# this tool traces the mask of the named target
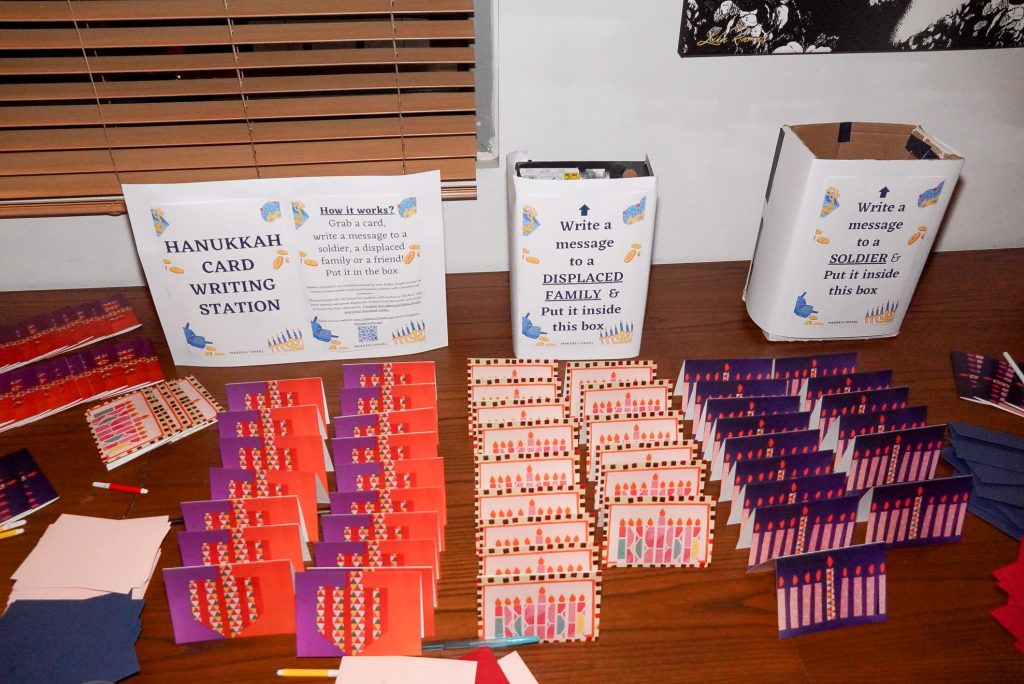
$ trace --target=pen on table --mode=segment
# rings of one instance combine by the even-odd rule
[[[1015,373],[1018,379],[1024,384],[1024,373],[1011,356],[1008,352],[1004,352],[1003,355]]]
[[[25,528],[21,527],[11,529],[4,531],[0,531],[0,540],[5,539],[11,537],[17,536],[25,532]]]
[[[6,531],[11,530],[17,528],[23,527],[27,524],[27,520],[22,519],[21,520],[13,521],[1,524],[0,525],[0,531]]]
[[[335,669],[311,669],[289,668],[277,669],[277,675],[281,677],[324,677],[337,678],[339,674],[339,670]]]
[[[149,489],[127,485],[99,482],[93,482],[92,486],[96,488],[112,490],[138,494],[147,494]]]
[[[514,637],[487,639],[468,639],[447,641],[429,642],[423,643],[422,648],[424,652],[485,647],[492,648],[507,648],[539,643],[539,636],[521,636]]]

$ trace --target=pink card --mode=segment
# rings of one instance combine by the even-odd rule
[[[571,518],[540,522],[515,520],[480,524],[477,529],[477,542],[478,552],[505,551],[529,551],[556,548],[590,548],[593,544],[593,519],[587,512]]]
[[[585,573],[578,575],[543,575],[508,577],[480,577],[478,637],[484,639],[493,639],[535,635],[543,642],[590,640],[597,638],[600,615],[600,580],[597,573]]]
[[[678,502],[651,501],[609,500],[606,505],[606,532],[602,553],[605,567],[654,566],[691,566],[704,567],[710,563],[713,540],[715,503],[709,496]]]
[[[545,422],[557,423],[566,422],[569,418],[568,404],[563,401],[554,400],[536,401],[517,400],[509,402],[484,402],[469,406],[468,418],[469,432],[472,437],[481,425],[502,423]]]
[[[541,455],[570,454],[575,453],[577,435],[575,422],[551,423],[512,423],[481,426],[478,430],[474,447],[477,455],[486,458],[500,458],[510,455],[537,454]]]
[[[591,572],[598,569],[595,549],[550,549],[538,551],[518,552],[511,553],[497,552],[483,554],[480,558],[480,576],[537,575]]]
[[[594,446],[588,451],[587,472],[588,479],[599,482],[604,468],[615,465],[640,463],[652,465],[673,462],[694,461],[698,453],[695,442],[669,441],[660,441],[647,443],[623,444],[607,444]]]
[[[582,385],[598,383],[620,383],[651,382],[657,377],[657,362],[646,360],[627,360],[625,361],[591,361],[567,362],[565,367],[563,396],[570,404],[571,415],[579,417],[582,411]]]
[[[507,358],[472,358],[467,360],[467,372],[469,384],[484,380],[513,380],[544,381],[557,380],[558,366],[558,361]]]
[[[558,491],[477,495],[477,521],[482,522],[493,522],[513,519],[542,520],[560,519],[577,515],[582,511],[582,492],[578,490]]]
[[[523,400],[530,401],[557,401],[561,398],[560,383],[556,380],[548,380],[540,381],[519,379],[513,380],[494,379],[473,381],[468,387],[468,401],[470,406]]]
[[[577,488],[579,480],[577,459],[573,454],[564,456],[527,456],[510,460],[492,461],[478,459],[476,467],[476,490],[478,494],[492,494],[521,491],[563,490]]]

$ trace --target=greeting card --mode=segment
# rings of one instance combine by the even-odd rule
[[[733,477],[729,480],[722,481],[719,501],[736,501],[743,486],[755,483],[776,481],[816,475],[825,475],[833,472],[834,453],[830,450],[825,450],[763,459],[737,461],[732,471]]]
[[[706,422],[705,407],[706,402],[712,399],[721,398],[782,396],[790,394],[787,390],[787,382],[783,380],[752,380],[750,381],[703,381],[695,383],[690,393],[689,402],[685,407],[685,414],[688,419],[692,419],[695,425],[702,425]]]
[[[654,380],[646,382],[586,383],[581,385],[581,401],[582,417],[586,418],[591,416],[645,413],[657,413],[672,408],[672,388],[670,380]]]
[[[296,620],[292,565],[286,560],[270,560],[261,562],[170,568],[162,570],[176,643],[183,643],[291,633],[295,631]]]
[[[370,387],[345,387],[340,390],[340,401],[341,415],[357,415],[437,407],[436,387],[432,381],[428,383]]]
[[[332,438],[329,442],[335,468],[346,463],[363,463],[373,461],[389,461],[425,459],[433,459],[439,456],[436,433],[425,432],[421,433],[402,433],[361,437]]]
[[[909,406],[902,408],[890,409],[843,416],[833,423],[829,432],[822,440],[822,448],[830,448],[835,450],[838,462],[842,462],[851,443],[859,435],[924,427],[927,422],[927,406]]]
[[[749,547],[748,571],[779,557],[847,546],[851,544],[856,521],[859,496],[849,495],[841,497],[757,508],[753,514]]]
[[[561,397],[561,383],[555,378],[548,380],[536,380],[523,378],[513,379],[495,378],[493,379],[480,379],[470,382],[468,386],[468,402],[470,406],[478,404],[486,404],[517,401],[558,401]]]
[[[703,438],[704,452],[704,460],[713,461],[724,440],[728,438],[804,430],[810,429],[810,412],[797,412],[767,415],[720,418],[711,423]]]
[[[684,461],[653,464],[636,464],[606,465],[595,490],[594,507],[602,516],[605,502],[624,498],[653,497],[669,501],[703,496],[705,467],[704,462],[694,462]]]
[[[435,432],[435,442],[438,425],[437,407],[430,408],[414,409],[384,413],[371,413],[353,416],[343,416],[335,417],[335,437],[360,437],[404,433]]]
[[[657,363],[650,360],[624,360],[620,361],[572,361],[565,364],[563,397],[569,402],[571,416],[581,417],[582,405],[582,386],[597,383],[642,383],[654,381],[657,374]]]
[[[568,403],[560,400],[529,401],[525,400],[514,400],[506,402],[484,402],[471,405],[468,412],[468,424],[470,436],[473,437],[481,425],[504,423],[542,422],[563,423],[570,419]]]
[[[504,576],[541,575],[590,572],[598,570],[596,550],[589,548],[579,549],[552,549],[522,552],[492,552],[481,555],[479,576]]]
[[[19,520],[57,500],[58,495],[28,449],[20,449],[0,457],[0,524],[10,523]]]
[[[434,384],[436,381],[434,361],[407,361],[406,362],[356,363],[342,365],[343,386],[347,388],[364,387],[388,387],[396,385],[421,384]]]
[[[558,361],[510,358],[469,358],[467,362],[467,377],[470,384],[479,380],[520,380],[537,381],[558,380]]]
[[[434,539],[438,541],[440,551],[444,551],[444,539],[443,530],[438,511],[417,511],[415,512],[391,512],[360,514],[330,514],[321,516],[321,521],[324,541],[364,541],[390,539]]]
[[[694,383],[704,381],[743,381],[771,379],[774,362],[772,358],[748,358],[746,359],[684,359],[677,380],[675,394],[682,397],[683,405],[687,406]]]
[[[661,414],[646,414],[615,416],[600,416],[586,419],[588,439],[588,450],[607,444],[634,444],[659,441],[674,441],[683,438],[683,416],[676,411],[668,411]]]
[[[692,441],[661,441],[636,443],[592,445],[587,454],[587,473],[588,479],[599,482],[605,468],[615,465],[630,464],[645,464],[654,465],[666,463],[692,461],[696,459],[698,445]]]
[[[439,513],[442,526],[447,523],[444,488],[440,487],[417,487],[401,489],[342,492],[333,492],[329,493],[332,514],[379,513],[402,512],[420,512],[427,511]]]
[[[972,476],[955,477],[877,486],[862,503],[862,507],[870,501],[866,543],[881,542],[888,547],[922,545],[958,541],[961,536],[973,482]]]
[[[217,417],[220,438],[234,437],[301,436],[319,436],[322,440],[328,437],[317,407],[310,405],[302,405],[252,410],[220,412]]]
[[[831,498],[844,495],[846,478],[842,472],[752,483],[743,485],[731,509],[728,524],[746,524],[755,508],[759,507],[794,503],[825,498]]]
[[[748,417],[768,415],[797,413],[800,409],[800,401],[798,397],[787,395],[778,396],[750,397],[722,397],[710,399],[705,402],[704,411],[705,422],[699,426],[694,423],[695,434],[699,427],[700,434],[713,434],[716,429],[716,421],[727,418]],[[708,449],[710,445],[705,444],[704,460],[711,461],[712,450]],[[721,445],[715,445],[716,451]]]
[[[845,375],[856,371],[856,352],[838,353],[808,356],[776,358],[773,371],[774,377],[778,379],[784,379],[788,381],[787,394],[803,394],[802,388],[809,379],[825,376]]]
[[[474,449],[477,456],[488,458],[500,458],[512,455],[534,454],[541,455],[574,453],[577,443],[576,422],[564,422],[551,424],[541,423],[509,423],[484,425],[479,427],[474,442]]]
[[[229,383],[225,385],[229,411],[284,407],[288,406],[309,405],[316,406],[322,420],[325,424],[330,422],[322,380],[318,377],[310,378],[287,379],[251,382]]]
[[[809,410],[825,395],[884,389],[892,386],[893,370],[883,370],[881,371],[869,371],[838,375],[827,375],[808,379],[805,385],[805,391],[802,395],[803,399],[802,410]]]
[[[432,585],[440,576],[439,550],[436,540],[429,538],[422,539],[379,539],[360,541],[320,542],[314,545],[314,555],[315,565],[320,567],[420,567],[429,569]]]
[[[480,523],[477,528],[477,548],[479,554],[496,551],[533,551],[550,549],[587,548],[593,546],[593,519],[588,513],[582,513],[570,518],[537,522],[533,521],[503,521],[495,523]]]
[[[909,403],[909,387],[892,387],[878,390],[862,391],[839,394],[824,395],[812,407],[811,425],[817,425],[823,439],[828,435],[831,427],[841,416],[868,413],[906,407]]]
[[[778,611],[779,637],[786,638],[807,633],[886,620],[886,573],[884,544],[869,544],[835,549],[825,552],[796,555],[778,559],[776,566],[776,584]]]
[[[259,526],[191,532],[185,531],[177,533],[183,566],[230,564],[282,559],[291,561],[294,572],[304,571],[304,562],[310,559],[308,549],[302,538],[300,526],[296,524]]]
[[[297,524],[300,526],[303,542],[309,541],[309,536],[300,510],[298,496],[285,496],[181,502],[182,517],[186,531],[203,531],[238,528],[251,526]]]
[[[388,461],[381,461],[353,464],[340,464],[336,470],[336,491],[341,492],[429,487],[444,487],[444,460],[440,458]]]
[[[607,567],[649,566],[689,566],[704,567],[710,563],[713,541],[715,503],[710,497],[700,497],[685,501],[607,500],[605,537],[602,549],[603,564]]]
[[[558,490],[572,489],[578,486],[578,462],[574,454],[563,456],[528,456],[507,460],[495,461],[478,459],[476,466],[476,492],[494,494],[510,492]]]
[[[753,460],[811,452],[819,450],[818,433],[815,429],[789,432],[765,434],[731,438],[724,440],[718,461],[712,461],[710,480],[729,479],[733,479],[732,469],[735,463],[744,460]]]
[[[491,639],[524,636],[537,636],[543,642],[582,640],[592,640],[598,636],[600,613],[600,580],[596,573],[571,574],[565,575],[529,575],[513,577],[481,577],[478,604],[480,618],[478,626],[478,638]]]
[[[209,468],[211,499],[236,499],[297,496],[305,527],[308,532],[310,541],[318,541],[317,508],[317,485],[319,481],[315,474],[299,471],[258,471],[237,469]]]
[[[329,486],[327,476],[328,464],[333,469],[324,441],[316,435],[277,437],[269,434],[267,437],[226,437],[219,440],[222,466],[226,468],[246,469],[253,470],[280,470],[310,472],[315,474],[319,482],[318,491],[318,500],[322,489],[325,493]]]
[[[582,511],[582,492],[577,489],[567,491],[551,491],[492,494],[478,494],[476,498],[477,521],[481,523],[489,523],[512,519],[529,520],[549,520],[575,516]]]
[[[860,493],[874,486],[930,479],[934,477],[935,471],[944,441],[945,425],[937,425],[911,429],[859,435],[853,441],[846,458],[840,461],[838,471],[848,473],[847,488],[851,493]]]
[[[432,611],[432,604],[423,602],[419,572],[413,569],[399,568],[313,568],[296,578],[296,642],[298,657],[333,657],[355,655],[420,655],[423,630],[423,611],[425,607]]]

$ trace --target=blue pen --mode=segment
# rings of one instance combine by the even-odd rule
[[[520,636],[514,637],[487,639],[470,639],[422,643],[422,648],[424,652],[432,651],[462,649],[485,647],[494,648],[507,648],[535,644],[539,642],[539,636]]]

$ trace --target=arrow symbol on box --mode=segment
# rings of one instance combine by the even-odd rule
[[[583,205],[579,208],[580,214],[581,216],[585,217],[587,216],[590,209],[585,203],[584,205]]]
[[[885,198],[890,191],[888,187],[883,187],[879,192],[879,197],[881,198]]]

